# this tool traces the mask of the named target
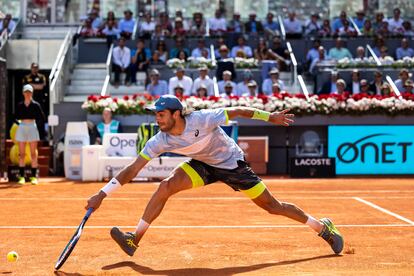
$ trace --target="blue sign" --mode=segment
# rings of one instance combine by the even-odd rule
[[[328,156],[336,159],[336,174],[414,174],[414,126],[329,126],[328,131]]]

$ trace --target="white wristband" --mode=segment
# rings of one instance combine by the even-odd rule
[[[100,190],[102,191],[108,196],[116,190],[122,186],[119,181],[115,178],[113,178]]]

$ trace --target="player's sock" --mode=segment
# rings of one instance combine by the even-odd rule
[[[32,166],[31,171],[31,173],[32,177],[36,177],[37,179],[37,174],[38,168],[33,168]]]
[[[23,167],[19,167],[19,175],[20,177],[24,177],[25,175],[25,168]]]
[[[306,224],[316,232],[319,234],[323,230],[324,226],[321,222],[312,217],[313,216],[308,215],[308,219],[306,223]]]
[[[135,232],[138,235],[136,236],[140,236],[142,237],[145,232],[146,232],[150,225],[151,224],[149,224],[145,221],[142,219],[141,218],[138,224]]]

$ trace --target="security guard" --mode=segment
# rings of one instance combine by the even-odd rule
[[[45,90],[46,84],[46,78],[44,74],[39,73],[39,67],[37,63],[32,63],[31,66],[31,73],[27,75],[23,78],[23,86],[27,84],[29,84],[34,88],[33,99],[39,103],[41,105],[42,109],[46,115],[46,117],[49,113],[49,99],[47,91]]]

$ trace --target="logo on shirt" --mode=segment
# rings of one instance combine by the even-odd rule
[[[166,102],[162,102],[159,104],[164,105],[166,104]]]
[[[195,137],[198,137],[199,133],[199,132],[198,128],[195,132]]]

